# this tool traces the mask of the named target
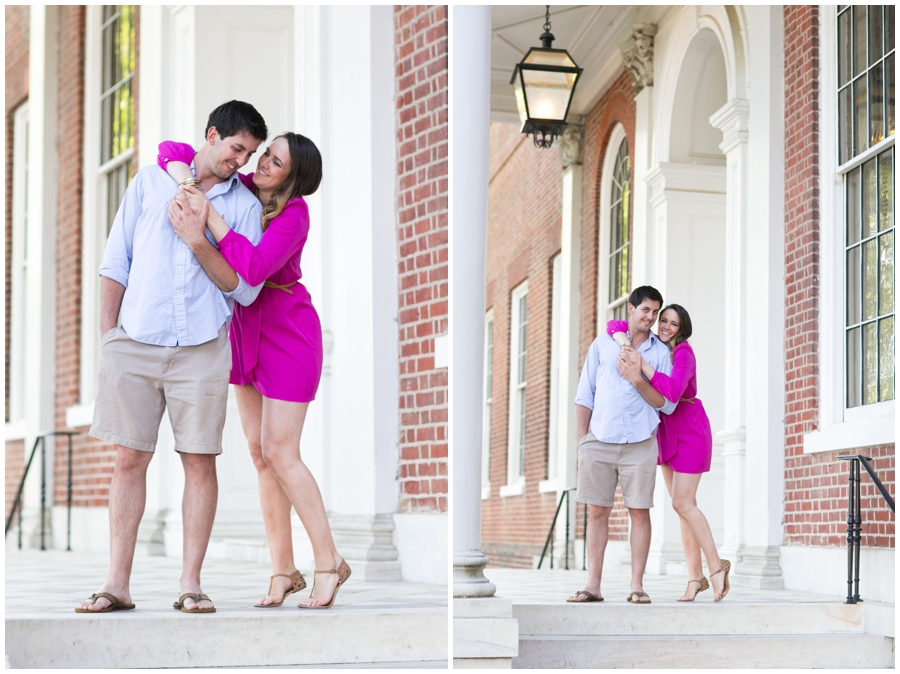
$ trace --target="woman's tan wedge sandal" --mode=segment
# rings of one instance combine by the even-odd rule
[[[280,607],[288,596],[297,592],[305,588],[307,584],[301,573],[297,569],[291,574],[275,574],[270,577],[270,585],[266,596],[271,594],[273,581],[275,577],[283,577],[287,578],[291,581],[292,585],[291,589],[285,592],[280,602],[269,604],[262,604],[258,603],[253,606],[263,608]]]
[[[343,559],[337,569],[325,570],[316,570],[314,574],[329,573],[338,574],[338,582],[335,588],[329,603],[321,605],[309,605],[299,604],[297,608],[321,609],[333,606],[338,591],[351,574],[351,569]],[[315,584],[312,590],[314,594]]]
[[[705,577],[701,577],[701,579],[695,580],[689,580],[684,595],[687,596],[691,588],[691,584],[696,583],[699,587],[690,599],[684,599],[680,598],[676,601],[685,602],[693,601],[700,592],[707,590],[710,586],[708,579]]]

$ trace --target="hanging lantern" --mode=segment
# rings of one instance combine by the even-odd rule
[[[577,65],[565,49],[552,49],[552,43],[555,38],[550,32],[549,6],[547,6],[543,33],[540,37],[543,46],[536,48],[531,48],[521,62],[516,65],[510,84],[514,85],[518,111],[522,122],[521,133],[532,134],[536,147],[550,148],[554,140],[564,132],[567,126],[566,120],[578,78],[583,71]]]

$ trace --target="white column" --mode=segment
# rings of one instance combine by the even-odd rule
[[[29,339],[24,346],[25,370],[24,394],[25,438],[25,461],[38,435],[54,430],[55,372],[56,249],[58,80],[57,73],[57,9],[49,6],[32,6],[30,13],[29,118],[29,179],[27,236],[28,246],[27,258],[25,318]],[[40,528],[41,460],[39,448],[30,470],[23,495],[27,507],[23,511],[23,534],[29,545],[39,545]],[[46,441],[46,518],[45,545],[51,547],[50,515],[53,498],[54,439],[49,437]]]
[[[451,325],[449,351],[449,433],[453,470],[453,644],[454,668],[511,667],[511,658],[518,654],[518,622],[512,618],[512,601],[494,596],[496,588],[482,573],[488,560],[481,550],[481,481],[483,358],[486,273],[487,197],[488,187],[491,7],[487,6],[454,6],[450,28],[451,78],[450,133],[451,225],[449,235],[449,320]]]
[[[746,447],[745,470],[747,488],[743,505],[745,542],[742,561],[736,570],[736,582],[756,587],[779,588],[784,585],[780,562],[780,547],[783,542],[784,436],[784,221],[783,10],[779,5],[749,8],[750,42],[749,79],[762,85],[754,88],[748,123],[750,155],[748,160],[747,195],[752,208],[747,210],[747,254],[747,277],[753,281],[752,292],[747,293],[747,334],[752,336],[752,348],[747,351],[746,386]]]
[[[653,128],[653,86],[644,86],[635,97],[635,138],[633,151],[634,183],[633,234],[632,239],[635,250],[632,273],[632,288],[647,284],[655,284],[665,277],[665,269],[659,269],[659,260],[654,260],[654,235],[652,225],[649,219],[649,196],[646,178],[650,169]],[[665,295],[665,289],[655,286]]]

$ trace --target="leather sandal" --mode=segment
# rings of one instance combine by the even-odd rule
[[[265,608],[280,607],[288,596],[305,588],[307,584],[301,573],[297,569],[291,574],[275,574],[270,577],[270,584],[267,592],[267,596],[271,594],[273,583],[275,577],[284,577],[290,579],[293,587],[284,593],[281,601],[277,603],[267,604],[256,603],[254,606],[260,608]]]
[[[709,576],[711,577],[720,573],[724,573],[723,592],[721,597],[714,601],[719,601],[727,595],[730,589],[729,575],[731,566],[730,560],[722,559],[720,569]]]
[[[198,604],[202,600],[211,601],[207,595],[202,593],[183,593],[176,602],[173,603],[173,608],[180,610],[185,613],[215,613],[217,608],[200,608],[188,609],[184,607],[184,600],[187,598],[191,598]]]
[[[110,602],[110,605],[102,609],[95,611],[75,607],[75,612],[80,613],[100,613],[135,609],[134,603],[126,604],[113,595],[105,592],[94,593],[91,597],[91,605],[96,603],[97,599],[104,598]]]
[[[679,598],[677,601],[684,602],[692,602],[700,592],[707,590],[710,586],[708,579],[705,576],[698,580],[689,580],[684,595],[687,596],[692,583],[697,583],[699,587],[690,599]]]
[[[330,608],[334,603],[338,591],[351,574],[351,569],[343,559],[337,569],[327,570],[315,570],[314,574],[327,573],[334,574],[338,574],[338,581],[329,603],[321,605],[309,605],[299,604],[297,608],[308,609],[315,609]],[[315,584],[312,590],[314,594]]]
[[[651,602],[649,596],[646,592],[640,591],[633,591],[627,596],[627,601],[630,603],[639,605],[650,604]],[[634,598],[640,599],[642,597],[647,597],[647,601],[639,601]]]
[[[588,591],[584,590],[579,590],[572,596],[577,597],[580,595],[584,595],[587,598],[583,599],[574,599],[570,598],[565,601],[572,603],[578,603],[601,602],[605,600],[602,596],[596,595]]]

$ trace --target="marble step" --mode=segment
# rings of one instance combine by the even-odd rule
[[[848,605],[835,602],[810,603],[767,603],[755,604],[722,602],[717,605],[711,602],[676,604],[672,602],[638,606],[608,599],[601,603],[573,604],[546,604],[532,603],[514,604],[513,615],[518,621],[520,635],[563,636],[581,636],[622,634],[632,636],[779,635],[862,634],[867,633],[893,634],[893,623],[891,619],[890,631],[874,630],[866,624],[866,610],[873,612],[877,606],[864,604]],[[893,610],[893,605],[877,605]]]
[[[861,634],[847,635],[739,635],[695,636],[541,636],[520,634],[519,653],[512,661],[513,668],[829,668],[894,668],[894,638]]]
[[[12,668],[158,668],[356,665],[386,663],[420,663],[425,668],[447,659],[448,616],[446,607],[414,607],[385,604],[381,607],[355,608],[351,606],[322,610],[298,610],[295,606],[266,610],[249,608],[202,615],[184,614],[174,610],[146,609],[89,616],[61,611],[19,613],[5,620],[5,651]]]

